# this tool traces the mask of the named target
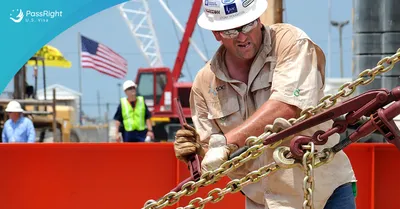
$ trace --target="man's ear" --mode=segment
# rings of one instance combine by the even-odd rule
[[[219,32],[215,31],[212,31],[212,32],[214,36],[217,41],[221,41],[222,39],[222,38]]]

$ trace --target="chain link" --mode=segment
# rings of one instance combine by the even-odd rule
[[[302,163],[305,175],[303,182],[303,188],[304,196],[303,209],[314,209],[313,202],[314,182],[314,176],[315,156],[314,157],[315,152],[314,143],[310,141],[309,145],[303,147],[306,151],[303,157]]]
[[[266,148],[263,144],[259,144],[251,147],[245,152],[236,157],[231,160],[224,162],[220,167],[213,171],[208,171],[202,174],[200,178],[197,182],[191,181],[188,182],[183,185],[181,191],[177,192],[170,192],[165,195],[157,201],[152,201],[145,205],[144,209],[158,209],[175,204],[182,196],[189,196],[197,192],[199,187],[206,186],[212,184],[216,182],[228,173],[252,159],[254,159],[261,155]],[[240,184],[237,191],[240,191],[242,187]]]
[[[184,207],[180,207],[176,209],[202,209],[206,203],[213,202],[211,203],[216,203],[222,200],[224,196],[229,193],[234,193],[238,192],[245,186],[249,184],[259,182],[263,178],[267,176],[280,169],[280,168],[275,162],[270,164],[262,167],[257,170],[253,171],[249,173],[241,179],[236,179],[229,182],[224,189],[216,188],[209,192],[207,197],[203,199],[203,198],[198,197],[190,201],[188,205]]]
[[[341,86],[336,94],[332,95],[330,94],[325,96],[319,101],[318,105],[314,107],[310,107],[302,111],[300,117],[292,122],[295,123],[298,121],[301,121],[316,113],[320,112],[323,109],[328,109],[336,104],[339,98],[343,98],[348,97],[355,92],[356,88],[361,85],[368,85],[374,80],[377,75],[388,72],[388,71],[392,70],[395,65],[400,59],[400,47],[395,54],[389,57],[386,57],[380,60],[377,64],[377,66],[371,69],[367,69],[360,73],[357,79],[351,82],[347,82]],[[386,64],[387,66],[383,65]]]
[[[144,209],[158,209],[175,204],[183,196],[189,196],[197,192],[199,187],[210,185],[216,182],[228,173],[239,167],[249,160],[254,159],[261,155],[266,148],[274,148],[280,145],[284,141],[282,140],[266,146],[263,145],[263,138],[275,133],[272,130],[271,125],[267,125],[264,133],[258,137],[252,136],[247,139],[247,144],[250,148],[238,156],[223,163],[220,167],[213,171],[209,171],[203,174],[197,182],[191,181],[183,185],[181,191],[177,192],[170,192],[157,201],[153,201],[145,205]],[[355,92],[356,88],[361,85],[367,85],[373,81],[377,75],[391,71],[396,63],[400,61],[400,47],[396,53],[389,57],[385,57],[378,62],[377,66],[371,69],[367,69],[360,73],[356,80],[346,83],[341,86],[336,94],[332,95],[327,95],[321,99],[315,107],[309,107],[302,111],[299,118],[294,118],[287,120],[293,125],[306,119],[318,113],[324,109],[328,109],[333,106],[338,102],[338,99],[348,97]],[[312,204],[312,189],[310,190],[309,186],[313,186],[308,181],[307,190],[307,206]],[[236,179],[229,182],[228,185],[234,184],[238,187],[229,192],[236,191],[240,191],[242,188],[242,184],[236,182],[241,181]],[[210,202],[211,197],[209,195],[208,199],[197,198],[192,200],[194,204],[201,201],[203,208],[205,203]],[[223,192],[218,194],[218,198],[221,198],[226,194]],[[215,192],[211,194],[214,195]]]

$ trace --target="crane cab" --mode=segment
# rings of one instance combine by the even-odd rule
[[[191,124],[191,119],[189,103],[189,99],[192,83],[188,82],[177,82],[173,77],[170,69],[166,67],[161,67],[157,68],[139,68],[136,79],[137,89],[137,94],[144,97],[147,106],[152,114],[152,119],[156,141],[174,141],[175,132],[180,128],[179,117],[177,113],[176,108],[172,100],[176,98],[180,100],[186,120]]]

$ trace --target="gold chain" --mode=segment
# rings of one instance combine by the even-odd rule
[[[314,182],[314,174],[315,158],[314,154],[315,152],[314,143],[310,142],[308,146],[303,146],[304,149],[307,150],[303,156],[303,160],[302,163],[305,175],[303,182],[303,188],[304,196],[303,209],[314,209],[313,202]]]
[[[249,184],[259,182],[262,178],[267,176],[280,169],[280,168],[275,162],[270,164],[262,167],[257,170],[253,171],[249,173],[241,179],[236,179],[228,183],[224,189],[216,188],[209,192],[207,197],[203,199],[204,198],[198,197],[191,200],[187,206],[183,207],[179,207],[178,209],[203,209],[206,203],[211,202],[216,203],[222,200],[224,196],[228,193],[234,193],[238,192],[245,186]]]
[[[176,203],[183,196],[189,196],[197,192],[199,187],[206,186],[212,184],[216,182],[228,173],[252,159],[254,159],[261,155],[267,147],[262,144],[258,144],[260,145],[255,145],[249,148],[247,151],[232,159],[223,163],[219,168],[213,171],[208,171],[202,174],[199,180],[195,182],[194,181],[190,181],[184,184],[179,192],[170,192],[165,195],[157,201],[152,201],[145,205],[144,209],[157,209],[172,205]],[[241,188],[240,186],[238,192]]]
[[[210,185],[216,182],[228,173],[239,167],[251,159],[254,159],[261,155],[267,147],[271,148],[280,145],[283,140],[277,142],[277,143],[266,146],[263,145],[263,139],[274,133],[273,132],[269,124],[266,128],[265,132],[258,137],[252,136],[247,139],[247,144],[250,148],[238,156],[225,162],[218,168],[216,170],[203,173],[198,181],[190,181],[183,185],[181,191],[177,192],[169,192],[157,201],[153,201],[150,203],[145,205],[144,209],[158,209],[175,204],[183,196],[189,196],[197,192],[199,187]],[[327,95],[320,100],[317,106],[307,108],[302,111],[299,118],[293,118],[288,120],[292,125],[304,120],[314,115],[324,109],[328,109],[336,104],[338,99],[347,97],[354,93],[357,87],[361,85],[368,85],[374,80],[377,75],[390,71],[400,59],[400,47],[396,53],[389,57],[385,57],[378,62],[376,67],[371,69],[367,69],[360,73],[357,79],[351,82],[348,82],[342,85],[337,93],[333,95]],[[229,182],[228,185],[233,183],[231,182],[239,181],[236,179]],[[237,188],[238,192],[242,188],[239,184]],[[218,193],[220,194],[224,195],[226,194]]]

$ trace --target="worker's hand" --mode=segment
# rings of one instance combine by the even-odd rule
[[[221,164],[228,160],[230,154],[238,149],[238,146],[234,144],[227,144],[227,141],[224,135],[220,134],[214,134],[210,136],[209,144],[209,148],[203,159],[201,164],[202,172],[211,171],[216,169],[220,167]]]
[[[149,136],[153,141],[154,139],[154,135],[153,131],[147,131],[146,137],[147,136]]]
[[[204,156],[204,151],[199,142],[200,142],[200,137],[194,128],[189,125],[185,124],[183,128],[177,131],[175,138],[174,147],[175,154],[178,159],[187,163],[189,157],[194,154],[198,154],[200,156]]]
[[[121,141],[121,137],[119,133],[118,132],[115,136],[115,139],[117,143],[120,143]]]

